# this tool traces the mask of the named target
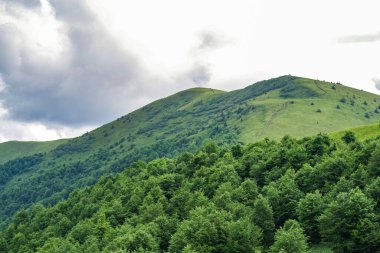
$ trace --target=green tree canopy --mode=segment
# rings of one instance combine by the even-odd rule
[[[319,218],[321,235],[325,241],[332,242],[337,252],[373,252],[378,246],[380,242],[380,228],[378,218],[374,212],[374,201],[366,196],[360,189],[356,188],[349,191],[340,193],[327,207]]]
[[[278,252],[287,253],[305,253],[308,248],[306,236],[304,234],[303,230],[297,221],[293,220],[289,220],[285,222],[284,226],[277,230],[275,235],[275,239],[274,243],[270,249],[270,252],[275,253],[280,253]]]

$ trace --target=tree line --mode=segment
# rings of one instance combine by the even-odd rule
[[[375,252],[380,250],[380,227],[379,223],[380,197],[380,139],[376,138],[363,142],[358,141],[352,133],[348,133],[340,140],[334,140],[323,134],[298,140],[286,136],[278,142],[267,139],[252,144],[223,147],[211,142],[194,153],[184,152],[176,158],[160,158],[148,163],[137,162],[120,173],[101,178],[95,186],[74,190],[67,199],[46,208],[40,204],[16,214],[10,224],[0,233],[0,251],[7,252],[204,252],[307,252],[310,247],[321,244],[327,245],[335,252]]]

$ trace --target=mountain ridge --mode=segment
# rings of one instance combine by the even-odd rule
[[[139,160],[147,162],[160,157],[175,157],[185,151],[195,151],[210,140],[222,145],[230,145],[257,141],[267,137],[277,140],[287,135],[299,138],[325,132],[333,132],[349,128],[372,124],[380,120],[378,109],[380,102],[380,95],[364,92],[338,84],[291,76],[284,76],[262,81],[242,89],[228,92],[204,88],[192,88],[153,102],[120,118],[81,136],[72,139],[37,157],[31,156],[28,163],[28,157],[15,159],[0,165],[0,172],[6,180],[0,184],[0,217],[4,222],[16,211],[36,203],[51,204],[67,196],[73,189],[94,184],[101,176],[119,172]],[[22,164],[33,164],[26,168]]]
[[[9,141],[0,143],[0,165],[8,161],[21,157],[32,155],[38,153],[42,153],[49,152],[70,139],[56,139],[58,140],[44,141]]]

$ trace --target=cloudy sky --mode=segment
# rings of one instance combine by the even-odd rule
[[[337,82],[372,92],[380,93],[380,2],[376,0],[371,1],[329,0],[249,0],[245,1],[201,0],[182,1],[174,0],[141,0],[137,1],[121,0],[0,0],[0,142],[10,140],[47,140],[75,136],[108,122],[154,100],[187,88],[199,86],[230,90],[241,88],[260,80],[289,74]]]

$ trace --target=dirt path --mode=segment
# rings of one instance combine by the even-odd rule
[[[314,83],[317,87],[318,88],[325,94],[327,94],[327,91],[320,86],[317,81],[314,81]]]
[[[289,102],[285,102],[279,110],[274,111],[270,118],[266,123],[265,126],[255,135],[258,137],[262,136],[265,132],[265,130],[271,127],[273,122],[276,117],[277,119],[277,117],[279,113],[287,108],[289,104]]]

